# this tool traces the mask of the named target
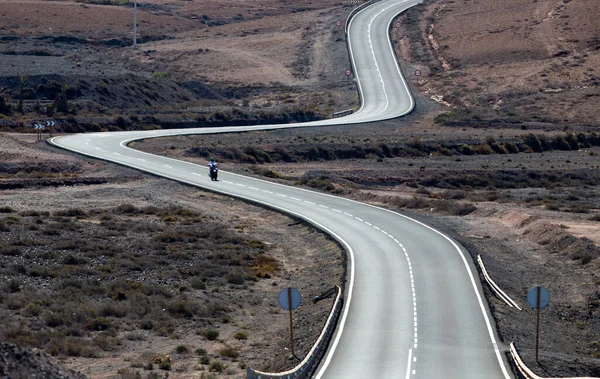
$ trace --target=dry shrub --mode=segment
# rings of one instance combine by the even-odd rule
[[[279,262],[275,258],[261,254],[254,261],[252,266],[252,270],[255,275],[259,278],[270,278],[275,272],[279,270],[280,266]]]

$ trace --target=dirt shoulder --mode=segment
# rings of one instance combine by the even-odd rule
[[[475,258],[481,255],[493,279],[524,309],[520,312],[508,307],[484,286],[502,341],[506,343],[515,342],[527,364],[542,376],[598,376],[598,332],[600,325],[600,297],[598,221],[600,197],[595,180],[600,175],[596,146],[566,150],[525,151],[531,132],[518,129],[488,129],[444,127],[433,122],[434,115],[417,114],[407,119],[366,126],[338,127],[207,136],[191,136],[136,142],[133,147],[206,165],[208,156],[215,156],[224,170],[349,197],[410,214],[446,232],[464,245]],[[526,304],[526,294],[534,285],[544,285],[552,293],[551,305],[542,312],[540,366],[535,361],[535,314]],[[513,153],[500,149],[494,153],[493,146],[505,147],[512,143],[516,149]]]
[[[292,367],[296,362],[289,359],[289,318],[277,303],[277,294],[285,286],[297,287],[306,301],[294,312],[296,353],[301,356],[311,348],[329,314],[332,299],[313,304],[309,300],[337,284],[343,284],[344,271],[340,249],[336,243],[306,224],[262,208],[104,163],[68,154],[35,141],[35,135],[5,135],[0,138],[3,161],[1,183],[13,183],[1,191],[0,228],[3,261],[0,311],[5,321],[0,329],[4,341],[45,350],[66,367],[91,377],[129,377],[136,372],[146,375],[163,371],[155,356],[171,356],[170,377],[194,377],[210,370],[229,377],[245,378],[245,367],[277,371]],[[103,179],[94,184],[72,180]],[[21,372],[13,368],[9,372],[17,376]]]

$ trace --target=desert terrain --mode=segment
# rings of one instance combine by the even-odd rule
[[[173,356],[172,375],[212,375],[221,361],[223,375],[242,378],[244,365],[278,370],[294,362],[287,361],[284,317],[255,318],[262,306],[277,307],[270,293],[286,282],[296,267],[306,268],[313,276],[294,277],[311,295],[343,280],[342,252],[331,241],[305,225],[247,204],[52,149],[27,132],[32,121],[52,117],[60,122],[54,132],[71,132],[294,121],[327,117],[332,112],[357,106],[356,85],[342,74],[348,63],[343,32],[334,22],[348,14],[352,6],[333,2],[215,1],[204,7],[197,1],[175,3],[158,0],[141,4],[139,49],[130,49],[130,13],[118,2],[27,2],[26,8],[0,0],[1,25],[2,96],[14,109],[2,118],[1,180],[3,274],[3,337],[22,346],[45,349],[65,366],[92,377],[129,377],[158,375],[159,363],[145,370],[157,354]],[[446,232],[464,245],[474,258],[480,253],[491,276],[524,310],[509,308],[484,287],[502,342],[515,342],[528,366],[544,377],[600,376],[600,193],[600,139],[596,109],[599,92],[598,8],[593,0],[559,0],[427,1],[400,16],[391,33],[400,63],[416,99],[416,110],[405,118],[371,125],[148,140],[131,147],[204,164],[214,155],[223,169],[357,199],[404,212]],[[213,255],[194,241],[197,222],[206,219],[232,241],[221,243],[210,233],[205,237],[216,251],[219,273],[198,283],[190,268]],[[68,309],[74,300],[61,298],[60,285],[74,287],[90,313],[55,326],[53,308],[36,313],[36,296],[55,295],[52,306]],[[551,291],[551,305],[541,313],[540,361],[535,361],[535,313],[526,305],[525,294],[534,285],[543,285]],[[318,311],[306,308],[298,316],[298,336],[306,350],[330,306],[323,301]],[[115,305],[146,297],[153,304],[147,315],[162,313],[168,328],[144,328],[144,318],[129,304],[124,316]],[[111,285],[131,275],[150,287],[164,288],[171,296],[132,288],[111,294]],[[97,279],[102,292],[92,295],[82,274]],[[306,246],[308,240],[316,244],[294,259],[282,252]],[[259,257],[268,257],[270,279],[257,269]],[[62,92],[67,98],[66,113],[52,106]],[[326,251],[324,264],[308,265],[316,251]],[[44,274],[22,261],[37,255]],[[21,91],[19,75],[24,76],[23,113],[16,109]],[[177,234],[164,241],[152,240],[154,232]],[[191,300],[200,306],[195,310],[174,307]],[[268,334],[263,326],[276,320],[282,324]],[[228,278],[232,266],[249,277]],[[69,350],[74,341],[86,341],[82,351]],[[213,328],[220,332],[214,343],[207,336]],[[93,238],[115,241],[101,248]],[[101,318],[100,329],[83,327]],[[66,244],[63,235],[81,243]],[[293,227],[295,240],[285,240]],[[90,29],[90,20],[103,27]],[[51,24],[41,26],[38,16]]]

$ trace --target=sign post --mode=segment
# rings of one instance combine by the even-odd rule
[[[292,314],[292,310],[296,309],[301,303],[301,296],[297,289],[289,287],[281,290],[278,297],[278,301],[281,307],[285,310],[289,310],[290,330],[291,346],[292,356],[296,357],[295,356],[293,333]]]
[[[133,28],[133,47],[135,50],[137,43],[137,0],[134,0]]]
[[[539,365],[538,355],[539,347],[539,324],[540,310],[546,307],[549,303],[550,295],[547,289],[542,286],[536,286],[529,291],[527,295],[527,299],[528,303],[533,309],[537,309],[536,335],[536,361]]]

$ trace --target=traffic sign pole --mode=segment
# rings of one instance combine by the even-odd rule
[[[291,346],[292,356],[295,356],[294,345],[293,333],[292,314],[292,300],[291,287],[287,287],[288,295],[288,304],[289,312],[290,326],[290,330]]]
[[[281,307],[285,310],[289,310],[290,329],[291,349],[292,353],[292,357],[295,357],[294,341],[293,336],[293,329],[292,310],[296,309],[300,305],[301,301],[301,296],[297,289],[292,287],[288,287],[281,290],[278,296],[278,301]]]
[[[550,299],[550,295],[547,289],[539,285],[529,290],[527,297],[528,304],[533,308],[536,309],[536,361],[539,365],[539,337],[540,315],[540,310],[548,306]]]
[[[536,361],[539,365],[538,355],[539,349],[539,326],[541,298],[541,291],[540,286],[537,286],[537,315],[536,336]]]

